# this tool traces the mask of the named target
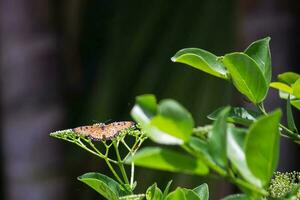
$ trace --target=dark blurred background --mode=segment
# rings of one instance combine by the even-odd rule
[[[299,5],[298,1],[263,0],[259,1],[209,0],[163,0],[145,1],[133,0],[127,1],[113,0],[109,1],[97,0],[62,0],[0,0],[0,96],[1,176],[0,199],[11,200],[36,200],[101,199],[96,193],[77,181],[77,176],[90,171],[98,171],[111,175],[101,161],[72,145],[49,137],[49,132],[94,123],[94,121],[123,120],[130,119],[129,113],[136,95],[153,92],[159,98],[175,98],[191,111],[198,125],[203,125],[208,122],[205,116],[219,106],[228,104],[237,105],[245,104],[233,87],[226,82],[210,76],[181,64],[171,63],[170,58],[177,50],[187,47],[199,47],[213,52],[218,55],[231,51],[242,51],[250,42],[263,37],[272,36],[271,49],[273,60],[274,75],[287,70],[299,71],[298,65],[299,31]],[[223,180],[212,177],[199,177],[164,173],[140,168],[137,173],[138,191],[143,192],[152,182],[157,182],[160,187],[164,187],[169,180],[173,179],[173,189],[177,186],[193,187],[203,182],[209,182],[212,199],[218,199],[237,190]],[[296,157],[300,147],[283,140],[280,170],[294,170],[299,169]],[[278,105],[284,106],[277,96],[276,92],[272,91],[268,99],[267,107],[271,109]],[[299,111],[294,114],[299,117]]]

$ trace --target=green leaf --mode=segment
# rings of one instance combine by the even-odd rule
[[[207,184],[205,183],[203,184],[202,184],[199,186],[193,189],[194,192],[197,193],[201,200],[209,200],[209,189]]]
[[[227,122],[235,123],[243,125],[248,126],[257,118],[259,114],[257,112],[241,107],[232,107],[228,113]],[[209,118],[207,119],[216,120],[217,116],[227,107],[223,107],[219,108],[212,113],[207,116]]]
[[[157,106],[156,99],[154,95],[146,94],[148,95],[143,95],[136,97],[136,101],[135,105],[131,111],[131,115],[135,121],[139,123],[143,126],[147,125],[150,121],[151,118],[156,115],[157,111]]]
[[[173,100],[167,99],[169,100],[164,100],[160,102],[159,106],[158,115],[154,117],[151,121],[151,125],[156,127],[160,130],[168,134],[184,141],[187,141],[192,133],[193,127],[194,127],[194,123],[193,119],[191,115],[185,108],[175,101]]]
[[[272,82],[271,84],[270,82],[270,87],[274,88],[287,93],[291,94],[293,93],[293,89],[288,85],[284,83],[278,82]]]
[[[131,114],[134,120],[141,124],[142,129],[146,132],[150,139],[157,143],[166,144],[178,145],[182,144],[189,139],[192,132],[194,126],[194,122],[192,117],[190,113],[181,105],[177,102],[173,100],[169,99],[163,100],[157,106],[155,97],[152,95],[143,95],[136,98],[136,105],[132,108]]]
[[[184,140],[187,140],[186,135],[182,134],[181,130],[180,129],[176,123],[172,120],[168,118],[166,118],[162,116],[155,116],[151,121],[151,123],[152,129],[149,129],[149,136],[151,139],[157,143],[166,144],[183,144]],[[165,137],[158,136],[157,133],[161,134],[159,135],[164,135],[168,136],[170,137],[166,139]],[[174,138],[175,140],[171,139]],[[172,137],[169,136],[174,136]]]
[[[147,115],[148,116],[150,117],[156,114],[157,110],[157,101],[155,96],[151,94],[147,94],[145,95],[137,96],[136,99],[136,104],[143,108],[143,109]]]
[[[240,92],[250,99],[249,100],[256,104],[264,100],[266,96],[268,89],[268,85],[266,81],[262,72],[254,60],[247,55],[243,53],[232,53],[224,56],[223,61],[224,64],[227,68],[230,73],[233,83],[239,92]]]
[[[273,173],[277,166],[279,153],[279,123],[281,115],[281,110],[277,110],[266,116],[262,117],[252,124],[250,128],[246,138],[245,149],[247,163],[249,168],[254,175],[259,178],[264,186],[268,184],[273,174]]]
[[[299,195],[300,184],[296,184],[284,195],[284,199],[291,200],[297,200],[298,197],[299,199],[298,193]]]
[[[195,48],[187,48],[179,51],[170,59],[174,62],[178,62],[186,64],[200,70],[212,75],[215,76],[225,79],[227,79],[227,73],[226,69],[222,63],[218,61],[218,57],[211,53],[207,51],[201,49]]]
[[[175,191],[172,192],[167,196],[166,200],[201,200],[200,196],[199,196],[192,190],[178,187]]]
[[[131,115],[136,122],[140,123],[141,127],[152,140],[158,143],[167,144],[183,144],[183,141],[179,139],[167,134],[160,130],[156,127],[151,125],[151,121],[157,114],[158,110],[158,106],[156,102],[156,99],[154,95],[141,95],[136,98],[136,103],[132,110],[131,111]]]
[[[155,183],[147,189],[146,194],[146,199],[149,200],[162,200],[162,197],[163,195],[160,189],[158,188],[156,183]]]
[[[232,164],[238,171],[244,179],[256,186],[261,188],[262,184],[261,181],[254,176],[249,169],[247,165],[247,163],[244,150],[243,148],[245,143],[246,133],[246,129],[236,128],[232,126],[228,126],[227,137],[227,155]]]
[[[92,173],[87,173],[79,177],[78,176],[78,180],[86,184],[90,187],[92,188],[100,194],[107,199],[112,200],[117,200],[122,196],[129,195],[130,193],[125,191],[120,184],[115,181],[112,179],[102,174],[98,173],[90,172]]]
[[[287,112],[287,116],[288,128],[294,132],[298,132],[297,127],[296,127],[292,111],[290,100],[290,95],[287,100],[287,104],[286,108]]]
[[[213,124],[213,128],[209,134],[208,145],[208,149],[209,153],[215,162],[216,163],[221,167],[226,168],[227,164],[226,145],[227,145],[226,140],[227,123],[226,122],[227,117],[230,110],[230,107],[228,107],[221,111],[216,120]]]
[[[244,53],[251,57],[257,64],[259,68],[260,68],[264,75],[265,79],[268,85],[270,83],[272,75],[271,62],[271,57],[269,45],[270,39],[270,37],[266,37],[266,38],[258,40],[254,42],[246,49]]]
[[[135,195],[130,195],[124,196],[119,198],[119,200],[140,200],[144,199],[145,195],[143,194],[133,194]]]
[[[293,91],[293,95],[298,98],[300,98],[300,79],[298,79],[292,86]]]
[[[278,75],[278,79],[279,81],[287,84],[290,85],[294,84],[300,77],[300,75],[296,73],[292,72],[286,72]]]
[[[215,163],[208,151],[208,146],[207,142],[204,141],[196,137],[191,137],[187,144],[188,147],[192,149],[193,152],[195,152],[195,154],[194,156],[198,157],[202,157],[206,160],[208,160],[213,163]]]
[[[193,174],[204,175],[208,173],[208,167],[200,160],[178,152],[170,150],[157,147],[147,147],[137,152],[135,156],[127,160],[126,163],[134,162],[138,166],[174,172],[181,172],[189,174]]]
[[[167,196],[169,192],[170,185],[172,184],[172,180],[170,180],[167,185],[163,193],[162,200],[164,200]]]
[[[295,100],[297,98],[291,94],[284,92],[280,90],[279,91],[279,97],[282,99],[288,99],[289,95],[291,100]]]
[[[292,100],[291,103],[293,106],[299,110],[300,110],[300,100]]]
[[[224,198],[223,200],[250,200],[250,198],[249,198],[244,194],[237,194],[233,195],[230,195]]]

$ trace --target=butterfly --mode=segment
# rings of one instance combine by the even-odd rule
[[[121,131],[135,126],[135,122],[131,121],[122,121],[118,122],[113,122],[108,124],[100,123],[96,123],[92,125],[88,126],[82,126],[75,128],[72,129],[72,131],[80,135],[86,136],[95,141],[106,140],[110,140],[117,136],[120,132]]]

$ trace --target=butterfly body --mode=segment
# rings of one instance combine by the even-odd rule
[[[72,129],[73,131],[74,132],[80,135],[86,136],[96,141],[103,140],[110,140],[117,136],[122,130],[132,127],[136,124],[135,123],[131,121],[122,121],[118,122],[113,122],[106,125],[107,124],[102,123],[98,123],[88,126],[83,126]]]

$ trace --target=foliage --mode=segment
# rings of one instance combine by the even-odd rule
[[[236,185],[243,193],[228,196],[224,199],[295,199],[299,198],[299,173],[275,173],[274,180],[272,177],[277,168],[279,156],[280,135],[290,138],[296,143],[300,143],[300,137],[293,117],[292,106],[300,110],[300,75],[290,72],[283,73],[278,76],[278,82],[271,82],[271,56],[269,46],[270,38],[265,38],[254,42],[243,52],[230,53],[219,57],[202,49],[190,48],[181,50],[172,57],[172,61],[186,64],[216,77],[221,78],[229,82],[256,107],[254,111],[241,107],[232,107],[228,106],[219,108],[207,116],[213,123],[202,126],[196,126],[195,121],[189,111],[176,101],[172,99],[164,99],[158,102],[155,96],[150,94],[138,96],[136,102],[131,111],[132,118],[138,123],[137,127],[123,130],[119,136],[109,141],[99,141],[105,148],[105,153],[101,152],[91,140],[70,130],[55,132],[50,135],[71,142],[106,161],[116,180],[99,173],[88,173],[78,178],[108,199],[141,199],[145,198],[148,200],[209,199],[208,185],[203,184],[193,189],[178,188],[169,193],[170,182],[163,193],[154,183],[144,194],[134,194],[134,189],[136,185],[134,181],[134,165],[144,167],[172,172],[199,175],[207,175],[214,173]],[[281,124],[282,111],[278,109],[269,113],[264,107],[264,103],[270,87],[279,89],[280,97],[287,101],[287,126]],[[140,149],[143,141],[148,138],[161,145],[157,147],[145,147]],[[123,145],[128,152],[125,156],[121,157],[119,151],[120,145]],[[131,165],[131,173],[129,182],[124,164]],[[110,148],[114,148],[117,160],[108,157]],[[126,141],[127,136],[135,139],[134,145],[130,146]],[[118,175],[111,163],[117,166],[122,176]]]

